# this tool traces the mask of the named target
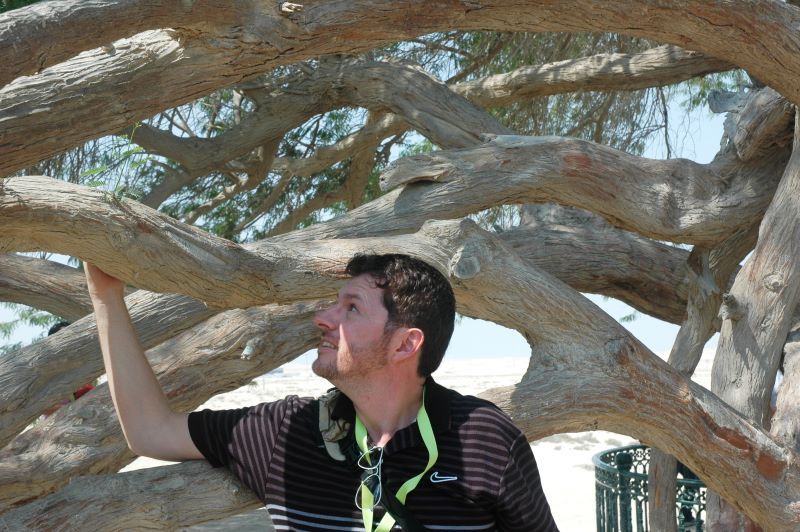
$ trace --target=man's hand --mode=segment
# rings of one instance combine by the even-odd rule
[[[105,273],[100,268],[84,261],[84,270],[86,275],[88,292],[93,301],[102,301],[110,297],[124,297],[125,284],[118,279]]]

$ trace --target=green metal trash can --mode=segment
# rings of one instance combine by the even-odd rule
[[[593,456],[593,462],[595,466],[597,527],[597,532],[648,532],[647,497],[648,470],[650,455],[650,448],[642,445],[634,445],[604,451]],[[676,501],[676,516],[679,532],[700,532],[704,530],[703,526],[705,517],[706,493],[705,485],[687,468],[679,463],[678,470]]]

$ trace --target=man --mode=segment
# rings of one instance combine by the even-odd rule
[[[345,268],[350,277],[333,306],[315,315],[314,322],[322,333],[313,371],[338,387],[319,399],[294,397],[237,410],[184,414],[172,412],[135,337],[123,300],[123,283],[87,264],[87,281],[94,306],[110,389],[128,445],[137,454],[168,460],[207,459],[214,467],[226,466],[265,503],[277,530],[427,530],[557,530],[541,487],[538,471],[526,437],[493,404],[448,390],[435,383],[430,375],[439,366],[453,330],[455,302],[450,285],[440,272],[423,262],[404,255],[356,255]]]

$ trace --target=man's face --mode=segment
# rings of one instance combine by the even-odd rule
[[[388,318],[388,312],[383,303],[383,290],[376,287],[374,278],[368,274],[363,274],[349,280],[339,292],[336,304],[328,309],[318,312],[314,318],[314,323],[322,332],[317,358],[311,366],[314,373],[334,383],[354,377],[364,376],[387,365],[388,346],[391,335],[384,333]]]

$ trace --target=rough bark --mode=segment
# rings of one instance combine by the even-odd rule
[[[323,112],[342,105],[357,105],[373,109],[389,108],[397,113],[377,124],[365,125],[365,136],[382,139],[402,132],[412,124],[442,147],[455,147],[475,144],[480,133],[503,132],[489,116],[475,112],[423,72],[403,65],[382,62],[345,61],[328,65],[313,72],[310,80],[292,84],[291,94],[275,93],[275,88],[249,88],[247,92],[256,99],[258,109],[252,118],[221,135],[209,139],[184,138],[144,125],[131,130],[135,141],[150,151],[180,162],[184,169],[171,171],[141,202],[154,208],[171,194],[213,168],[223,169],[229,161],[299,124],[316,112]],[[520,68],[500,76],[493,76],[469,82],[448,85],[450,90],[481,106],[489,107],[533,97],[571,90],[628,90],[669,83],[725,68],[723,62],[671,46],[661,46],[636,55],[616,54],[600,54],[576,60]],[[302,176],[317,172],[350,155],[341,153],[355,144],[354,134],[333,149],[322,148],[313,160],[276,161],[274,170],[284,173],[288,163]],[[456,118],[476,114],[472,130]],[[396,78],[406,79],[402,94],[398,94]],[[302,109],[303,113],[286,113],[287,109]],[[447,112],[450,107],[466,107],[466,112],[457,108]],[[591,64],[588,71],[581,70]]]
[[[126,473],[77,478],[61,491],[0,516],[0,525],[9,530],[66,530],[81,529],[115,531],[155,529],[175,529],[180,526],[222,518],[259,507],[260,503],[253,493],[224,469],[214,469],[204,461],[191,461],[180,464],[139,470]]]
[[[59,333],[0,358],[0,448],[6,444],[46,409],[62,400],[84,383],[92,381],[102,373],[102,362],[93,314],[81,319]],[[142,344],[146,349],[157,345],[216,313],[198,301],[184,296],[154,294],[141,291],[126,298],[134,326]]]
[[[12,302],[26,305],[49,312],[66,320],[72,322],[92,312],[92,307],[86,290],[85,277],[82,271],[72,267],[50,261],[12,254],[0,255],[0,301]]]
[[[752,255],[737,276],[732,288],[725,298],[721,312],[723,319],[717,351],[712,370],[711,389],[746,418],[751,420],[758,426],[768,426],[769,404],[771,392],[783,348],[800,293],[800,270],[795,261],[800,251],[800,148],[800,122],[795,123],[795,148],[777,190],[760,226],[758,242]],[[710,494],[708,502],[708,517],[713,530],[747,526],[746,519],[729,510],[725,501],[718,499],[716,494]]]
[[[100,266],[117,278],[134,279],[133,286],[142,287],[145,280],[150,289],[157,292],[182,293],[220,307],[244,307],[274,301],[274,273],[268,264],[236,244],[193,227],[178,222],[166,215],[135,202],[118,198],[106,192],[43,177],[25,177],[0,180],[0,209],[4,232],[0,251],[30,251],[45,248],[51,251],[77,257]],[[116,256],[112,265],[109,260],[109,251]],[[198,289],[185,290],[191,286]]]
[[[525,66],[505,73],[451,85],[452,89],[476,104],[486,107],[501,106],[533,97],[579,91],[635,90],[678,83],[694,77],[727,70],[733,67],[731,63],[671,45],[664,45],[636,54],[604,54],[534,66]]]
[[[277,4],[259,4],[259,11],[232,25],[206,33],[192,27],[173,32],[162,31],[146,32],[114,43],[113,55],[99,48],[30,77],[21,77],[0,91],[0,123],[4,132],[0,142],[2,176],[93,138],[119,131],[129,124],[273,68],[326,54],[360,52],[377,46],[445,29],[516,31],[608,31],[643,36],[697,50],[745,68],[796,104],[800,102],[800,38],[797,31],[800,17],[795,7],[764,0],[750,0],[750,9],[735,9],[709,0],[660,4],[657,8],[643,2],[627,1],[608,5],[579,0],[554,4],[500,0],[466,4],[418,2],[349,2],[309,5],[301,12],[283,16]],[[76,81],[73,74],[90,65],[90,72]],[[751,10],[758,10],[759,18],[754,21]]]
[[[552,433],[602,427],[639,436],[678,456],[711,485],[767,526],[786,530],[800,522],[800,508],[791,504],[800,499],[800,474],[797,455],[776,445],[767,434],[749,424],[707,390],[687,380],[643,347],[625,329],[576,292],[546,274],[525,265],[510,249],[469,222],[428,222],[418,234],[379,239],[292,244],[293,252],[306,255],[306,267],[330,276],[340,270],[355,249],[381,251],[406,250],[450,274],[463,313],[503,323],[522,332],[533,346],[531,366],[519,386],[495,390],[489,397],[510,412],[518,424],[532,440]],[[191,489],[201,489],[197,483],[191,483]],[[308,290],[319,288],[311,283]]]
[[[223,312],[148,351],[147,355],[172,406],[177,411],[191,411],[212,395],[240,387],[308,350],[319,341],[311,320],[313,313],[320,308],[320,304],[297,304],[285,306],[275,305]],[[20,435],[0,452],[0,514],[11,506],[53,492],[67,484],[71,478],[81,475],[115,472],[135,458],[128,449],[108,392],[107,385],[103,384],[77,401],[71,403]]]
[[[253,2],[242,1],[182,2],[174,0],[165,2],[152,2],[140,0],[111,1],[107,0],[88,0],[77,3],[65,0],[57,0],[38,4],[0,14],[0,64],[4,65],[0,73],[0,88],[20,76],[30,76],[73,57],[84,51],[108,45],[117,40],[151,29],[174,27],[178,23],[184,26],[206,22],[219,24],[230,23],[242,19],[253,6]]]
[[[478,187],[503,180],[505,187],[485,191],[481,196],[487,203],[521,203],[554,202],[596,212],[618,227],[655,239],[713,247],[754,218],[759,218],[771,199],[777,176],[785,162],[783,152],[775,161],[761,160],[762,168],[745,170],[747,163],[735,165],[738,175],[726,174],[732,161],[717,160],[705,166],[685,159],[655,160],[638,157],[587,141],[558,137],[498,136],[473,149],[451,150],[403,158],[394,163],[380,176],[383,190],[420,180],[439,182],[448,190],[447,198],[456,201],[465,190],[471,193]]]
[[[721,335],[712,373],[712,389],[744,415],[761,426],[766,426],[771,385],[776,375],[780,357],[800,294],[800,270],[795,262],[800,250],[800,206],[797,199],[800,195],[800,150],[795,150],[782,178],[775,196],[760,225],[758,242],[752,255],[738,275],[724,303]]]
[[[793,326],[784,349],[784,379],[778,393],[776,411],[771,421],[771,433],[774,438],[796,452],[800,452],[800,322],[796,313]]]
[[[689,293],[686,310],[686,317],[678,333],[667,362],[684,376],[690,379],[700,360],[705,344],[719,328],[718,312],[722,299],[722,295],[739,263],[755,244],[757,229],[756,225],[738,234],[734,234],[714,251],[695,247],[687,260],[689,275]],[[677,462],[675,458],[655,448],[651,450],[648,477],[648,517],[651,529],[667,532],[677,530],[675,503]]]
[[[732,140],[739,158],[744,161],[750,160],[775,145],[786,146],[792,142],[792,126],[794,122],[794,106],[778,93],[768,87],[761,90],[747,101],[740,113]]]
[[[551,274],[578,291],[600,294],[618,299],[646,314],[671,323],[680,324],[685,319],[689,272],[686,263],[689,253],[682,249],[646,239],[634,233],[616,229],[599,216],[587,211],[547,204],[522,206],[520,226],[498,234],[498,238],[511,248],[526,262]]]

